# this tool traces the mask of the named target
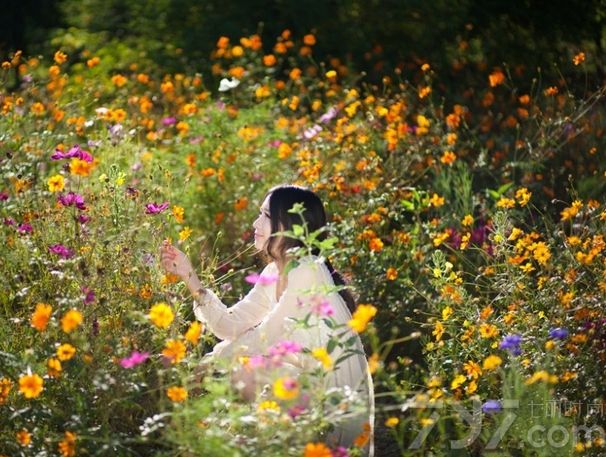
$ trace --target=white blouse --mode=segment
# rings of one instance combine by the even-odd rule
[[[283,340],[294,341],[305,348],[325,347],[333,331],[314,313],[309,321],[313,328],[295,327],[293,319],[304,319],[311,311],[311,307],[322,297],[328,301],[333,310],[332,318],[339,324],[346,324],[353,317],[339,293],[327,291],[335,285],[331,275],[322,258],[311,255],[299,259],[299,265],[289,271],[287,287],[280,297],[276,297],[277,283],[266,285],[258,282],[241,301],[228,308],[212,291],[207,290],[200,303],[194,303],[194,313],[197,319],[204,322],[212,333],[222,340],[207,357],[231,357],[235,355],[253,355],[264,354],[269,347]],[[341,341],[354,337],[353,348],[361,353],[350,355],[326,376],[326,387],[348,387],[363,397],[367,406],[366,412],[349,419],[326,438],[329,444],[349,447],[362,432],[365,423],[370,424],[369,444],[364,449],[368,456],[374,455],[374,400],[372,380],[360,337],[347,327],[348,333]],[[289,366],[297,371],[310,369],[319,363],[306,354],[289,355]],[[260,276],[278,275],[278,268],[273,261],[265,267]],[[331,354],[331,358],[336,361],[343,351],[337,347]],[[336,331],[341,333],[346,330],[342,327]]]

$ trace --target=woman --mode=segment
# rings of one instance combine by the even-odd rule
[[[168,272],[179,275],[186,283],[195,299],[194,313],[221,341],[207,357],[232,358],[236,356],[265,354],[266,349],[286,339],[308,349],[325,347],[333,331],[324,323],[323,317],[328,314],[339,324],[347,324],[355,305],[352,295],[345,289],[334,292],[334,285],[344,285],[343,279],[332,267],[329,261],[317,256],[318,251],[299,259],[296,267],[286,271],[286,266],[292,257],[288,250],[302,245],[301,241],[277,233],[291,230],[295,224],[302,225],[300,214],[288,212],[297,202],[305,208],[302,214],[308,232],[314,232],[326,225],[326,216],[322,202],[316,194],[302,187],[284,185],[271,188],[264,200],[258,217],[253,224],[255,231],[255,247],[273,260],[264,269],[254,287],[241,301],[229,308],[224,305],[212,291],[203,287],[186,255],[166,242],[161,248],[161,264]],[[371,378],[360,337],[348,328],[345,340],[353,337],[355,353],[346,358],[327,374],[325,388],[341,388],[363,398],[366,408],[362,413],[352,413],[325,439],[329,445],[350,447],[361,434],[369,440],[363,445],[366,455],[374,455],[373,435],[374,403]],[[319,363],[307,354],[295,350],[281,366],[293,376],[311,369]],[[252,376],[242,375],[245,397],[252,399],[263,380],[262,373]],[[307,317],[311,326],[307,328],[296,325],[296,321]],[[338,348],[330,353],[332,360],[337,360],[343,348]],[[324,306],[324,312],[317,312],[319,306]]]

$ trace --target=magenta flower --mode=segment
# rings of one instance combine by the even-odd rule
[[[129,369],[134,367],[144,362],[148,359],[150,354],[147,352],[141,353],[135,350],[129,357],[121,359],[119,364],[124,368]]]
[[[332,457],[349,457],[349,455],[348,450],[344,447],[340,446],[338,447],[332,451]]]
[[[8,200],[9,196],[8,192],[4,191],[0,192],[0,201],[4,201]]]
[[[263,286],[270,285],[278,281],[279,275],[277,274],[272,274],[262,275],[258,273],[252,273],[245,277],[246,282],[253,284],[259,284]]]
[[[58,196],[58,201],[64,206],[74,206],[81,210],[85,210],[86,209],[83,196],[79,194],[70,191],[68,194],[62,194]]]
[[[24,234],[31,233],[33,230],[32,226],[28,223],[22,223],[17,227],[17,231],[21,234]]]
[[[166,117],[162,119],[162,124],[165,126],[170,126],[176,124],[177,120],[176,117],[172,117]]]
[[[87,223],[91,219],[88,215],[84,214],[80,214],[78,217],[78,221],[83,224]]]
[[[73,256],[74,254],[72,250],[61,244],[56,244],[49,246],[49,251],[60,256],[64,258],[69,258]]]
[[[84,150],[80,148],[80,146],[76,144],[65,153],[58,149],[51,155],[51,159],[54,160],[68,159],[76,157],[87,162],[93,162],[93,156],[89,152]]]
[[[83,300],[84,305],[85,304],[89,304],[95,301],[95,294],[93,290],[86,287],[82,287],[81,289],[85,296]]]
[[[165,202],[161,204],[153,203],[149,203],[145,205],[146,209],[146,214],[157,214],[165,210],[169,207],[169,202]]]

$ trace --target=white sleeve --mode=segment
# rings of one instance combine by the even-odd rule
[[[267,315],[271,307],[268,287],[257,283],[242,300],[228,308],[210,289],[205,289],[204,295],[194,302],[194,313],[197,319],[204,322],[212,333],[222,340],[232,340],[261,322]],[[272,264],[268,264],[260,275],[266,275],[272,268]]]
[[[321,270],[321,266],[312,262],[305,262],[300,264],[288,273],[288,284],[279,301],[258,326],[244,333],[232,346],[229,351],[222,353],[224,357],[235,353],[252,355],[263,353],[265,349],[282,340],[291,340],[299,343],[302,347],[311,349],[325,344],[326,332],[322,327],[322,321],[318,325],[316,316],[312,316],[310,328],[297,328],[295,320],[302,320],[311,312],[310,298],[315,294],[324,292],[328,285]],[[288,361],[301,368],[311,360],[301,354],[291,354]]]

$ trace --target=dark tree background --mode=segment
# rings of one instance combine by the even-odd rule
[[[505,62],[541,68],[549,73],[555,64],[570,60],[570,54],[582,50],[594,53],[592,71],[602,79],[605,46],[606,0],[511,0],[506,2],[499,0],[253,0],[158,0],[136,1],[106,0],[10,0],[4,2],[0,35],[0,55],[21,48],[26,54],[47,53],[53,50],[49,39],[67,31],[100,34],[102,40],[120,40],[132,46],[144,48],[150,57],[167,70],[181,70],[188,66],[204,67],[218,37],[225,34],[233,39],[254,33],[260,33],[269,52],[276,37],[287,27],[297,37],[313,31],[318,39],[313,56],[320,61],[332,55],[344,59],[356,69],[379,73],[420,60],[428,61],[438,68],[452,65],[462,50],[466,51],[464,59],[476,59],[489,66],[501,65]],[[177,58],[175,48],[183,49]]]

